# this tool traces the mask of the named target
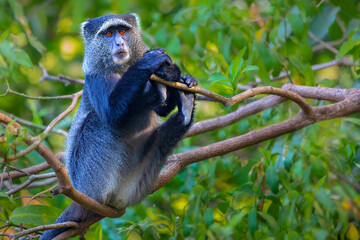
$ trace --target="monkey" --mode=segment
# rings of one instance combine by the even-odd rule
[[[153,73],[169,81],[177,81],[185,84],[189,87],[199,84],[191,75],[181,76],[181,71],[166,53],[164,49],[148,49],[141,36],[140,20],[134,13],[106,15],[88,20],[81,25],[81,32],[85,46],[84,53],[83,70],[85,77],[82,99],[66,140],[65,165],[72,183],[77,190],[106,205],[120,209],[140,203],[148,194],[152,193],[156,181],[168,155],[182,138],[193,122],[195,98],[193,93],[164,86],[148,79]],[[59,217],[55,223],[69,221],[82,222],[98,215],[73,202]],[[46,230],[40,239],[45,240],[52,239],[69,228]],[[177,110],[163,123],[160,118],[169,115],[177,106]]]

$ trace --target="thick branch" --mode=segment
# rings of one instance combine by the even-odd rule
[[[163,171],[160,174],[154,188],[154,192],[166,184],[182,170],[186,166],[190,164],[214,157],[219,156],[250,146],[260,143],[264,141],[278,137],[288,133],[294,132],[314,123],[321,121],[347,116],[354,113],[360,112],[360,90],[356,89],[347,90],[337,89],[315,88],[315,91],[311,91],[311,95],[319,92],[324,95],[327,91],[329,95],[327,98],[338,100],[344,99],[340,102],[321,107],[314,107],[314,118],[311,118],[307,115],[301,112],[293,118],[264,128],[259,130],[255,130],[243,135],[205,146],[197,149],[186,152],[173,155],[168,158],[167,164]],[[74,229],[75,230],[65,232],[67,237],[77,235],[82,231]],[[304,89],[296,89],[297,86],[290,85],[289,87],[300,91],[304,91]],[[346,91],[349,94],[343,99],[343,95]]]
[[[219,142],[193,150],[186,152],[173,155],[168,159],[168,163],[164,170],[161,173],[155,186],[154,192],[155,191],[170,181],[182,169],[189,164],[213,157],[219,156],[253,145],[260,143],[267,140],[275,138],[288,133],[293,132],[319,121],[329,120],[334,118],[347,116],[354,113],[360,112],[360,90],[352,89],[351,94],[342,101],[337,103],[321,107],[314,107],[314,117],[313,119],[304,114],[300,113],[295,117],[286,121],[269,126],[259,130],[252,131],[246,134]]]
[[[91,198],[75,189],[72,185],[69,177],[63,165],[47,147],[40,143],[35,149],[39,154],[43,156],[50,166],[54,171],[59,182],[59,192],[67,196],[84,207],[100,215],[110,217],[118,217],[122,215],[123,211],[104,205]],[[10,117],[0,113],[0,123],[7,124],[13,121]],[[10,128],[15,135],[20,131],[21,127],[18,123],[14,122]],[[31,140],[26,140],[25,143],[31,145],[35,142]],[[27,134],[28,137],[32,137],[31,135]]]

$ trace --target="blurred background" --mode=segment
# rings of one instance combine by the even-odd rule
[[[79,32],[81,22],[106,14],[134,12],[140,15],[145,42],[152,48],[165,48],[184,73],[192,74],[200,83],[200,87],[228,96],[236,94],[251,86],[280,86],[290,82],[301,85],[343,88],[358,88],[360,84],[358,59],[360,54],[360,3],[356,0],[217,0],[151,0],[116,1],[112,0],[77,1],[0,0],[0,95],[5,93],[8,84],[12,90],[35,96],[55,96],[69,94],[81,90],[82,86],[47,81],[39,82],[42,76],[41,64],[51,75],[61,75],[82,79],[83,44]],[[127,209],[126,214],[118,219],[105,219],[91,228],[85,238],[93,239],[359,239],[360,193],[354,186],[339,178],[339,173],[358,187],[360,160],[359,143],[360,135],[358,114],[350,117],[318,123],[307,128],[224,156],[210,159],[188,166],[167,185],[147,198],[142,204]],[[222,129],[183,140],[174,152],[182,152],[240,135],[289,118],[298,112],[297,105],[288,102],[247,118]],[[45,127],[70,104],[70,100],[33,100],[10,94],[0,98],[0,111]],[[14,232],[14,225],[8,226],[7,221],[29,227],[52,222],[72,200],[60,195],[41,199],[48,207],[45,215],[34,215],[28,219],[12,217],[12,211],[28,202],[21,197],[11,203],[11,208],[0,197],[0,231]],[[196,108],[196,122],[233,112],[240,106],[223,107],[218,103],[199,101]],[[53,133],[43,142],[55,153],[64,151],[64,135]],[[23,168],[45,161],[37,154],[33,152],[11,164]],[[51,185],[22,191],[13,197],[31,196],[50,187]],[[69,130],[75,111],[57,125],[56,129]],[[0,143],[0,154],[7,155],[12,140]],[[355,66],[340,66],[336,61],[344,56]],[[290,76],[277,80],[272,80],[287,69]],[[42,133],[38,128],[27,127],[27,131],[34,135]],[[332,67],[318,71],[315,65],[327,63]],[[311,100],[312,106],[322,106],[328,102]],[[14,184],[23,183],[27,178],[13,180]],[[5,132],[5,127],[0,126],[0,134]],[[325,42],[333,48],[326,47],[321,41]],[[33,200],[30,205],[40,203]],[[17,152],[25,147],[18,146]],[[244,102],[255,101],[258,97]]]

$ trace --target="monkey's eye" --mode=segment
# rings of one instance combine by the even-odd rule
[[[106,34],[106,36],[110,37],[111,36],[114,34],[110,31],[107,31]]]
[[[125,33],[125,29],[120,29],[119,32],[120,34],[124,34]]]

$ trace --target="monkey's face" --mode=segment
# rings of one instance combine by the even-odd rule
[[[86,74],[102,74],[106,75],[115,71],[121,74],[127,70],[129,66],[133,65],[137,60],[141,59],[148,48],[143,41],[141,37],[141,33],[139,27],[139,21],[135,14],[128,13],[123,15],[108,15],[88,20],[82,24],[82,35],[84,39],[85,47],[85,55],[83,65],[83,72]]]
[[[125,63],[129,60],[130,56],[130,49],[128,44],[129,38],[129,29],[123,26],[119,26],[117,27],[112,27],[105,30],[102,34],[108,45],[108,48],[110,52],[112,60],[115,64],[120,64],[120,65]]]

